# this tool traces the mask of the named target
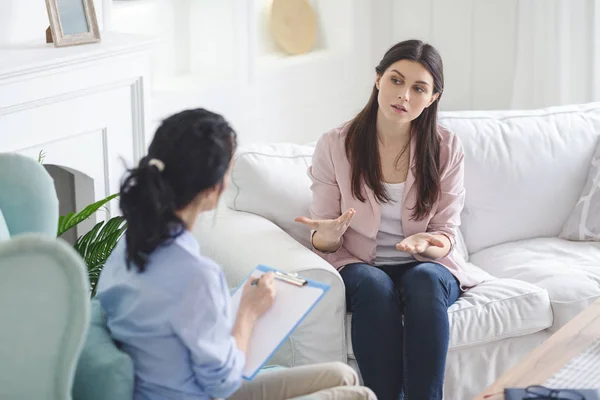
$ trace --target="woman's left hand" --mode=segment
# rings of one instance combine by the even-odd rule
[[[428,248],[433,247],[444,247],[443,241],[438,238],[434,235],[429,233],[418,233],[413,235],[406,238],[396,245],[396,249],[400,251],[406,252],[412,254],[419,254],[425,252]]]

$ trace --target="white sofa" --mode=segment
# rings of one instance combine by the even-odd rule
[[[460,250],[472,269],[487,277],[487,281],[463,294],[449,310],[451,334],[444,392],[446,400],[465,400],[474,396],[593,301],[600,296],[600,242],[570,242],[557,237],[578,200],[588,174],[592,157],[600,141],[600,103],[523,111],[472,112],[449,112],[440,114],[440,123],[454,131],[462,141],[465,152],[466,203],[462,218]],[[272,363],[295,365],[338,359],[356,366],[349,335],[351,316],[346,313],[344,285],[337,271],[308,249],[308,230],[292,221],[296,216],[307,215],[311,194],[307,168],[311,162],[313,145],[269,144],[242,148],[237,155],[225,204],[214,216],[202,218],[194,231],[203,252],[224,266],[231,286],[236,286],[259,262],[331,284],[333,288],[275,355]]]

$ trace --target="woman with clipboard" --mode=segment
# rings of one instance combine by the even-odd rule
[[[227,185],[231,161],[236,148],[236,133],[221,116],[202,109],[183,111],[164,120],[154,136],[147,155],[126,177],[120,190],[120,206],[128,225],[124,237],[115,248],[102,271],[96,294],[107,316],[107,323],[113,338],[133,360],[135,371],[135,400],[228,398],[235,399],[287,399],[311,394],[313,399],[375,399],[370,389],[358,386],[357,374],[345,364],[333,363],[298,367],[259,374],[253,381],[242,383],[242,375],[248,343],[256,320],[272,306],[275,295],[272,272],[263,276],[257,281],[251,280],[244,286],[237,316],[232,315],[229,290],[223,271],[215,262],[202,255],[198,244],[190,232],[199,214],[215,208],[222,192]]]
[[[409,40],[396,44],[387,51],[377,67],[371,96],[366,105],[353,120],[323,135],[316,145],[310,170],[313,195],[310,218],[300,217],[295,220],[305,224],[313,230],[312,242],[316,252],[338,269],[345,284],[348,309],[353,313],[351,334],[354,353],[365,384],[382,400],[403,398],[441,400],[449,338],[448,309],[464,290],[481,282],[464,269],[465,261],[453,250],[464,202],[464,155],[460,140],[452,132],[437,124],[438,103],[444,87],[442,58],[435,48],[418,40]]]

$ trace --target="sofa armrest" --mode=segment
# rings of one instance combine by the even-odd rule
[[[311,312],[279,349],[268,363],[290,366],[332,361],[347,362],[347,346],[345,340],[345,317],[346,313],[345,290],[341,276],[330,264],[295,240],[272,222],[257,215],[235,211],[222,207],[212,214],[206,213],[199,218],[193,230],[193,234],[199,242],[202,254],[211,258],[221,265],[226,274],[230,287],[237,287],[259,263],[288,272],[295,272],[304,277],[330,285],[331,289],[327,293]]]

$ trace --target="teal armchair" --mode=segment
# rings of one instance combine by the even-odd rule
[[[70,399],[75,367],[84,342],[90,318],[89,285],[83,260],[66,242],[46,235],[26,233],[0,243],[0,319],[2,327],[0,331],[0,398],[8,400],[17,399],[37,399],[60,400]]]
[[[85,263],[74,249],[64,241],[56,238],[58,222],[58,201],[53,181],[43,166],[34,159],[11,153],[0,153],[0,399],[89,400],[131,400],[133,395],[133,363],[127,355],[119,350],[110,337],[104,313],[98,302],[90,300],[90,288]]]
[[[19,234],[33,232],[56,236],[58,223],[58,201],[53,181],[51,177],[43,166],[34,159],[14,153],[0,153],[0,241]]]

